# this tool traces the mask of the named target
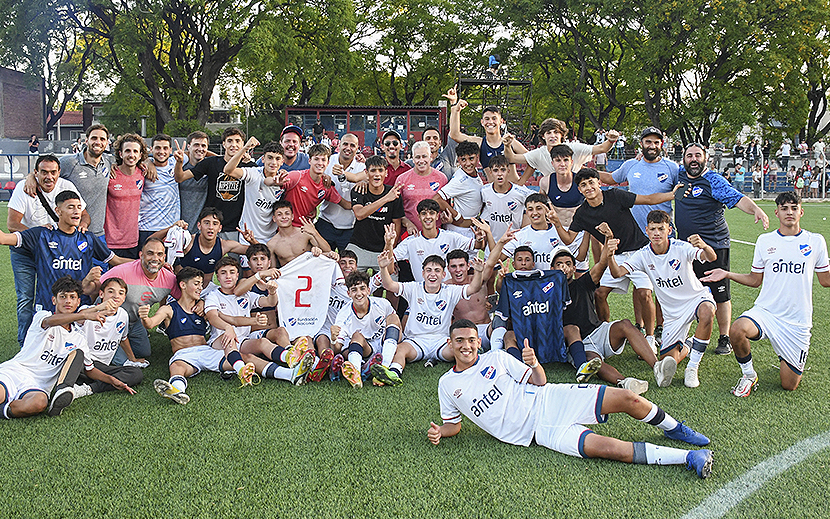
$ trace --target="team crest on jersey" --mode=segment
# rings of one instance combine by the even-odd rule
[[[126,323],[119,321],[116,325],[116,331],[119,333],[123,333],[124,330],[126,326]]]
[[[194,262],[196,262],[200,261],[201,258],[199,256],[195,256],[197,257],[194,257]]]
[[[84,241],[78,244],[78,250],[82,252],[86,250],[88,246],[88,242],[86,241]]]
[[[487,366],[480,372],[483,377],[487,379],[494,379],[496,375],[496,371],[494,367],[492,366]]]
[[[187,319],[188,318],[184,317],[180,319],[181,323],[184,324],[186,323]]]
[[[326,193],[325,189],[320,189],[317,194],[318,198],[322,199],[323,198],[324,198]]]
[[[460,389],[456,389],[453,394],[454,397],[456,398],[460,398],[462,395],[462,390]]]
[[[812,249],[811,248],[809,244],[802,244],[804,245],[799,245],[800,252],[806,257],[810,254]]]
[[[507,206],[510,211],[512,211],[516,209],[518,205],[518,202],[513,200],[507,202]],[[488,205],[490,204],[489,200],[488,202],[487,201]]]
[[[436,306],[439,310],[444,311],[446,308],[448,303],[444,300],[437,300],[435,303]]]
[[[50,241],[48,243],[48,247],[51,249],[57,249],[59,246],[58,242]]]
[[[675,259],[671,259],[669,262],[669,266],[675,270],[679,270],[680,266],[681,265],[679,260]]]
[[[657,176],[657,180],[661,182],[663,182],[668,179],[668,174],[664,173],[662,173]]]
[[[520,290],[515,290],[513,294],[514,298],[518,298],[522,297],[523,292]]]
[[[288,323],[290,326],[294,326],[296,323],[297,322],[295,318],[292,317],[288,319]]]
[[[143,181],[142,179],[137,179],[135,182],[137,188],[141,188]]]
[[[248,300],[245,298],[237,298],[237,303],[241,309],[247,309],[248,307]]]
[[[442,253],[446,254],[449,248],[449,245],[447,244],[441,244],[440,246],[439,244],[439,249],[440,249]]]
[[[68,351],[72,351],[76,349],[78,347],[74,344],[69,342],[65,342],[64,348],[68,350]]]
[[[554,286],[554,282],[549,282],[549,283],[545,285],[542,289],[544,293],[548,293]]]
[[[693,197],[698,197],[701,193],[702,195],[703,190],[701,187],[697,186],[696,186],[692,189],[691,193]]]
[[[437,182],[430,182],[429,184],[430,188],[434,191],[436,191],[440,188],[440,184]]]
[[[375,319],[375,323],[379,325],[381,325],[385,318],[383,317],[385,316],[379,316]]]
[[[549,239],[551,246],[555,246],[559,243],[559,239],[554,237],[550,237]]]

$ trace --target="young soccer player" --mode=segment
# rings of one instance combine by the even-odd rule
[[[699,387],[698,367],[710,339],[715,311],[715,303],[710,290],[702,285],[694,272],[693,262],[715,261],[716,257],[715,251],[696,234],[690,235],[688,242],[669,238],[672,231],[670,216],[663,210],[652,210],[647,217],[647,231],[650,243],[629,257],[619,266],[614,255],[608,258],[610,272],[616,278],[635,272],[641,272],[650,278],[664,314],[663,346],[659,354],[662,359],[672,358],[678,363],[690,354],[685,342],[692,322],[697,319],[698,325],[691,340],[691,353],[685,373],[685,385],[690,388]],[[608,242],[608,254],[616,252],[619,241],[611,238]],[[673,371],[670,362],[664,369],[667,376],[665,386],[670,385],[672,377],[667,374]]]
[[[284,266],[291,261],[305,252],[311,251],[317,255],[331,252],[328,243],[320,235],[312,223],[306,218],[301,218],[302,226],[293,226],[294,216],[292,203],[286,200],[280,200],[275,203],[273,217],[278,226],[278,232],[266,243],[269,249],[276,259],[280,266]]]
[[[510,227],[517,229],[522,227],[525,199],[534,192],[526,187],[511,183],[508,179],[508,160],[503,156],[499,155],[491,158],[490,163],[491,170],[494,180],[482,188],[482,201],[481,220],[490,225],[494,239],[498,240]]]
[[[452,223],[445,224],[446,229],[473,238],[472,224],[471,219],[479,216],[482,206],[481,190],[484,186],[477,169],[480,149],[477,143],[470,141],[462,141],[456,148],[457,159],[459,167],[447,184],[443,186],[433,198],[439,205],[441,211],[448,211],[453,219]]]
[[[780,361],[780,380],[782,388],[793,391],[797,388],[802,377],[809,349],[813,310],[812,297],[813,275],[814,271],[821,286],[830,288],[830,268],[825,238],[820,234],[807,231],[800,227],[800,220],[804,213],[799,195],[793,192],[784,192],[777,195],[775,214],[779,220],[778,230],[760,236],[756,242],[751,273],[741,274],[717,269],[707,272],[703,282],[715,282],[727,279],[752,287],[762,286],[754,305],[735,320],[730,329],[730,341],[743,375],[731,392],[737,397],[747,397],[757,385],[758,377],[753,365],[750,341],[768,337]]]
[[[566,275],[571,302],[564,311],[563,317],[564,331],[566,343],[570,346],[582,347],[589,363],[594,359],[599,359],[600,365],[597,374],[601,379],[639,394],[648,390],[648,382],[631,377],[623,377],[614,367],[607,364],[604,360],[612,356],[621,354],[626,341],[630,343],[635,352],[653,368],[656,382],[661,388],[665,383],[666,373],[664,368],[669,364],[673,363],[672,377],[676,368],[676,361],[668,356],[659,362],[641,332],[627,319],[610,322],[600,322],[595,310],[594,295],[598,283],[607,267],[608,255],[604,254],[600,256],[600,261],[585,275],[575,278],[575,259],[570,251],[560,250],[554,254],[552,268],[561,271]],[[589,378],[577,376],[577,383],[583,383]]]
[[[467,299],[481,289],[484,262],[476,258],[471,261],[475,273],[470,284],[462,286],[444,284],[446,262],[442,257],[435,255],[428,256],[423,262],[422,273],[423,282],[399,282],[392,279],[390,271],[392,263],[392,252],[386,250],[378,258],[384,288],[404,297],[409,303],[409,317],[406,323],[404,333],[404,341],[399,344],[390,369],[400,376],[407,362],[417,361],[423,359],[450,362],[451,354],[444,351],[452,314],[459,299]]]
[[[351,207],[350,201],[342,198],[334,185],[324,185],[323,175],[327,167],[330,155],[330,150],[327,146],[320,144],[315,144],[308,149],[310,169],[305,170],[291,171],[285,178],[282,186],[285,191],[283,199],[289,201],[294,209],[294,216],[292,224],[296,227],[301,227],[303,223],[302,218],[314,219],[317,207],[325,200],[338,205],[350,211]]]
[[[596,457],[636,464],[684,465],[706,479],[711,473],[713,457],[710,449],[688,450],[665,447],[643,442],[626,442],[594,433],[582,424],[604,423],[610,413],[625,413],[638,420],[657,427],[669,438],[700,446],[709,444],[709,439],[673,418],[656,405],[625,389],[596,385],[546,384],[546,376],[532,348],[527,345],[523,348],[521,362],[502,351],[492,351],[479,355],[480,342],[475,325],[463,319],[452,324],[447,345],[455,360],[455,366],[440,378],[438,390],[442,421],[441,426],[431,422],[427,433],[428,441],[437,446],[443,437],[454,436],[460,432],[462,415],[499,440],[510,444],[528,446],[533,439],[540,445],[564,454],[586,458]]]
[[[363,360],[380,354],[378,361],[369,369],[377,385],[389,385],[396,386],[402,384],[399,374],[389,368],[393,360],[401,335],[401,323],[390,303],[385,299],[371,296],[371,283],[369,275],[361,271],[353,271],[347,275],[345,282],[352,304],[343,307],[338,313],[331,331],[336,350],[341,351],[347,345],[347,358],[342,366],[343,377],[347,379],[352,387],[363,387],[361,375]]]
[[[113,308],[113,314],[106,317],[103,323],[96,321],[88,321],[83,324],[83,331],[87,341],[90,359],[95,367],[102,372],[114,377],[131,387],[139,384],[143,378],[142,370],[134,364],[144,364],[146,359],[135,359],[128,337],[129,326],[129,316],[121,306],[126,299],[127,285],[125,281],[116,277],[103,280],[99,293],[101,304],[108,304]],[[82,372],[73,388],[75,399],[95,393],[115,390],[111,384],[93,379]],[[112,364],[119,345],[133,364],[132,366],[117,366]],[[83,306],[78,309],[82,311],[93,307]]]
[[[0,411],[5,419],[37,415],[47,410],[50,416],[57,416],[74,400],[73,384],[83,368],[89,377],[131,394],[136,393],[133,389],[114,377],[97,370],[90,359],[86,339],[82,330],[75,324],[93,320],[101,323],[116,310],[114,302],[109,302],[77,312],[82,292],[80,283],[67,275],[56,280],[52,286],[54,313],[43,310],[37,312],[27,333],[23,347],[17,355],[0,365]],[[49,395],[56,386],[56,390],[50,402]]]

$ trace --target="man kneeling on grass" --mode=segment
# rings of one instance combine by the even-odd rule
[[[468,320],[458,320],[451,325],[448,345],[455,359],[455,367],[441,377],[438,390],[443,425],[431,424],[427,434],[429,441],[437,446],[442,438],[459,434],[462,414],[494,437],[507,443],[526,446],[534,439],[538,444],[568,455],[586,458],[597,457],[630,463],[667,465],[684,464],[703,478],[710,476],[713,457],[709,449],[688,450],[665,447],[643,442],[626,442],[594,433],[583,425],[605,422],[608,414],[622,412],[662,430],[666,437],[695,445],[707,445],[709,439],[671,417],[656,405],[626,389],[595,385],[546,384],[546,374],[526,340],[522,351],[523,363],[501,349],[479,355],[480,341],[475,323]]]
[[[37,312],[27,333],[21,351],[12,359],[0,364],[0,410],[4,419],[37,415],[48,409],[49,416],[56,416],[74,400],[73,386],[82,369],[86,369],[86,375],[91,379],[109,384],[115,388],[133,394],[134,390],[123,382],[95,368],[89,354],[87,341],[79,324],[85,321],[96,321],[103,324],[107,317],[115,313],[116,305],[111,301],[77,312],[82,292],[81,283],[65,275],[52,285],[52,303],[55,307],[55,314],[45,310]],[[49,395],[57,384],[57,388],[50,404]]]

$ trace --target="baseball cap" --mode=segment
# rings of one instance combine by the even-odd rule
[[[384,132],[382,139],[383,140],[390,136],[394,136],[396,138],[400,141],[402,141],[403,140],[398,132],[394,130],[391,129]]]
[[[304,137],[304,133],[301,128],[297,126],[292,124],[292,125],[285,126],[280,135],[281,137],[285,135],[287,133],[292,133],[292,132],[296,134],[300,137]]]
[[[649,135],[655,135],[659,136],[662,141],[663,137],[663,132],[658,128],[654,126],[649,126],[642,131],[640,139],[642,139]]]

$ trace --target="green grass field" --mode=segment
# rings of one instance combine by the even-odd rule
[[[245,390],[208,372],[190,380],[191,404],[182,407],[159,397],[152,388],[152,379],[166,377],[170,347],[165,337],[153,333],[153,355],[137,394],[111,393],[79,399],[58,418],[39,417],[1,422],[0,516],[28,518],[55,517],[501,517],[678,518],[748,469],[799,441],[828,430],[830,339],[830,292],[815,283],[813,345],[800,389],[785,393],[778,384],[777,360],[767,340],[755,344],[753,354],[761,388],[749,398],[737,399],[728,392],[741,375],[733,356],[705,355],[700,370],[701,387],[693,390],[683,386],[683,363],[671,388],[657,388],[650,369],[629,350],[611,361],[622,373],[651,381],[646,397],[711,438],[715,461],[713,477],[704,481],[680,467],[635,466],[600,460],[574,459],[537,446],[525,448],[500,443],[466,420],[461,433],[435,447],[426,442],[428,422],[440,420],[436,384],[449,365],[428,369],[416,364],[408,368],[403,387],[351,390],[345,381],[295,387],[271,380]],[[726,517],[827,517],[829,449],[823,451],[774,479],[729,512]],[[14,287],[7,252],[0,251],[1,286],[0,361],[13,357],[17,349]],[[680,447],[686,445],[667,439],[655,428],[625,416],[615,416],[594,431],[624,439]],[[729,211],[730,227],[734,238],[752,243],[762,231],[747,214]],[[828,205],[807,204],[803,227],[828,235]],[[732,243],[732,270],[748,272],[753,250],[751,245]],[[733,284],[734,317],[751,306],[758,291]],[[630,297],[611,296],[612,317],[632,317]],[[546,368],[550,382],[572,382],[573,370],[561,364]],[[762,205],[776,227],[772,202]],[[5,222],[5,203],[0,210],[0,222]]]

